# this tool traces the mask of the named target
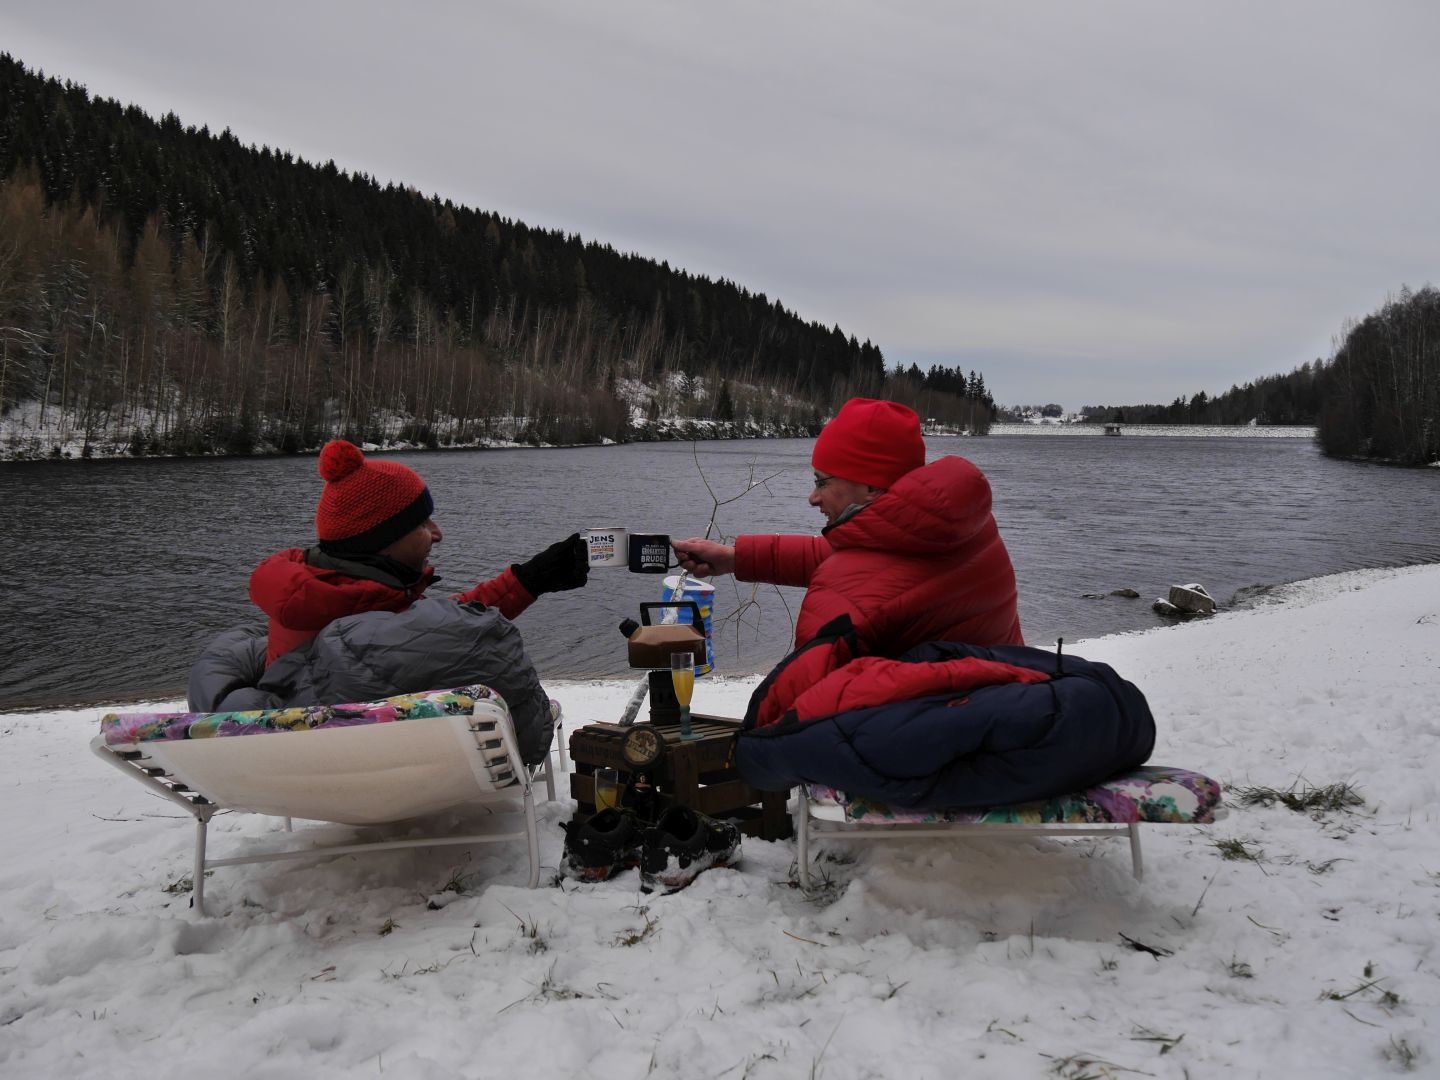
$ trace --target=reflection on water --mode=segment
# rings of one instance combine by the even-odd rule
[[[1017,569],[1026,639],[1039,645],[1158,625],[1149,603],[1172,583],[1201,582],[1222,602],[1243,587],[1362,567],[1440,561],[1440,473],[1328,461],[1306,439],[1217,437],[1145,438],[1035,437],[1000,434],[981,439],[931,438],[930,456],[959,452],[985,469],[994,489],[996,515]],[[258,617],[246,594],[249,570],[274,549],[310,543],[319,484],[313,458],[0,464],[0,543],[6,570],[0,595],[0,707],[178,695],[190,663],[208,637],[227,626]],[[423,474],[432,489],[446,537],[434,556],[446,588],[463,589],[579,528],[615,525],[679,536],[702,534],[713,517],[721,532],[818,531],[821,516],[805,503],[810,487],[808,439],[394,454]],[[516,621],[543,676],[612,675],[626,671],[618,622],[660,594],[659,578],[598,569],[584,590],[546,596]],[[718,671],[728,673],[763,671],[786,651],[801,593],[717,581]],[[1140,591],[1141,599],[1081,599],[1125,586]]]

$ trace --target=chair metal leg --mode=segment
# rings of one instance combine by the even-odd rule
[[[204,917],[204,893],[207,837],[209,814],[196,814],[196,844],[192,875],[192,893],[195,911],[198,916]]]
[[[1141,851],[1138,823],[1130,822],[1127,827],[1129,836],[1132,859],[1132,871],[1134,878],[1138,881],[1143,881],[1143,863]]]
[[[527,785],[524,795],[524,811],[526,823],[526,835],[530,866],[528,887],[534,890],[538,885],[540,874],[540,862],[538,834],[533,793]]]
[[[544,762],[542,775],[546,785],[547,801],[555,801],[556,797],[555,777],[557,752],[560,771],[568,771],[562,721],[557,717],[552,736],[552,746],[547,752]]]
[[[809,858],[809,803],[807,791],[803,785],[797,791],[797,860],[799,881],[802,888],[809,889],[811,885]]]

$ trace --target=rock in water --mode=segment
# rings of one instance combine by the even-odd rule
[[[1195,583],[1179,586],[1169,586],[1168,602],[1181,612],[1189,614],[1213,614],[1216,610],[1215,602],[1202,585]]]

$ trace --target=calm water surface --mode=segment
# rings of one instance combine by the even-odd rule
[[[1158,625],[1149,603],[1172,583],[1201,582],[1223,603],[1238,590],[1350,569],[1440,561],[1440,470],[1404,470],[1326,460],[1308,439],[1214,436],[1153,438],[1004,434],[981,438],[930,438],[930,456],[961,453],[985,470],[994,488],[996,516],[1017,570],[1026,640],[1043,645]],[[0,708],[182,696],[186,670],[207,640],[220,629],[258,617],[246,594],[249,571],[272,550],[312,542],[314,506],[321,488],[313,457],[306,458],[0,464]],[[445,538],[433,557],[446,585],[462,590],[579,528],[614,525],[681,536],[702,534],[713,517],[720,532],[818,531],[822,518],[804,502],[810,489],[809,439],[561,449],[418,452],[390,455],[418,470],[431,486]],[[548,595],[516,621],[544,678],[626,673],[619,622],[660,593],[657,578],[604,569],[581,591]],[[718,670],[731,674],[764,670],[786,652],[801,592],[745,585],[718,579]],[[1082,599],[1126,586],[1140,591],[1141,599]]]

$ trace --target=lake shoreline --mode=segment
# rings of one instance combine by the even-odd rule
[[[268,444],[244,453],[215,449],[197,453],[133,453],[131,436],[84,439],[83,434],[54,430],[30,431],[24,420],[8,416],[0,424],[0,464],[73,461],[97,462],[159,460],[256,460],[316,456],[323,445],[291,452]],[[637,430],[634,437],[619,441],[606,438],[594,442],[546,443],[500,439],[482,439],[438,445],[402,439],[357,443],[368,454],[531,449],[567,449],[675,442],[755,441],[814,437],[815,432],[764,425],[677,418],[654,421],[648,430]],[[1133,437],[1315,438],[1315,427],[1302,425],[1131,425],[1122,432]],[[1105,424],[996,423],[984,434],[930,423],[922,426],[924,436],[936,438],[975,438],[993,436],[1103,436]]]
[[[1084,651],[1087,644],[1114,638],[1165,631],[1178,631],[1221,620],[1227,616],[1285,603],[1289,593],[1321,587],[1329,579],[1359,574],[1401,573],[1440,563],[1420,562],[1370,568],[1359,571],[1351,570],[1250,587],[1257,590],[1237,603],[1233,600],[1214,615],[1164,620],[1151,627],[1108,634],[1066,642],[1065,649]],[[112,708],[130,710],[165,707],[183,710],[186,689],[183,680],[175,686],[121,694],[95,695],[33,703],[0,703],[0,718],[9,715],[21,716],[47,712]],[[607,686],[619,685],[634,686],[637,676],[606,674],[589,675],[574,673],[548,675],[542,674],[542,683],[555,685],[582,683]],[[759,680],[764,671],[719,675],[707,682],[733,680]],[[1031,641],[1026,643],[1041,648],[1051,647],[1051,643]]]

